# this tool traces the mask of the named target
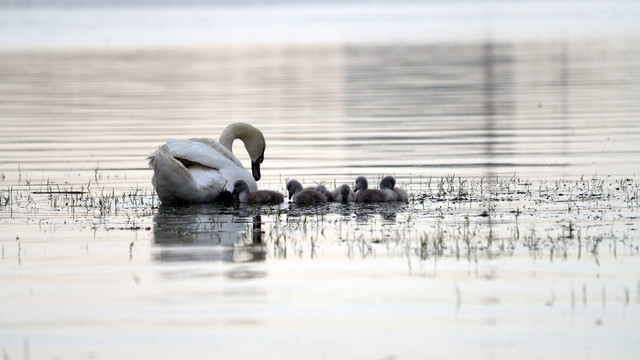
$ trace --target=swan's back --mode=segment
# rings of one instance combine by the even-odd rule
[[[209,138],[197,138],[186,140],[182,140],[170,138],[166,141],[172,155],[181,162],[185,163],[187,167],[198,164],[205,168],[218,170],[224,179],[228,179],[229,181],[227,188],[232,190],[236,180],[240,179],[246,182],[251,192],[257,190],[257,184],[251,175],[232,152],[214,140]]]
[[[214,201],[224,189],[232,191],[236,180],[244,180],[251,192],[257,190],[257,183],[232,152],[214,140],[207,138],[201,138],[186,140],[175,139],[171,138],[150,155],[149,164],[154,170],[152,183],[161,201],[169,203],[182,202],[192,202],[197,203]]]
[[[152,178],[152,183],[160,199],[163,203],[188,202],[195,202],[199,200],[199,193],[194,185],[194,179],[190,171],[181,162],[177,160],[171,155],[168,145],[161,145],[152,155],[149,160],[150,165],[154,169],[154,174]]]

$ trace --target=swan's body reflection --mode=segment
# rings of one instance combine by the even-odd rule
[[[266,251],[262,241],[261,220],[260,215],[252,216],[249,212],[241,210],[232,210],[204,205],[198,205],[189,207],[161,207],[158,213],[154,218],[154,243],[160,250],[154,254],[154,260],[162,262],[179,262],[218,261],[240,263],[264,261],[266,257]]]
[[[245,264],[265,261],[267,254],[267,244],[264,243],[265,233],[261,214],[266,216],[265,209],[241,203],[237,209],[214,207],[204,204],[190,207],[161,207],[154,219],[154,244],[159,250],[154,252],[154,260],[162,262],[220,262]],[[365,204],[345,203],[327,203],[320,205],[305,205],[289,204],[285,212],[287,226],[283,230],[287,232],[287,238],[305,237],[308,228],[307,217],[317,220],[309,223],[317,232],[324,231],[324,215],[335,214],[341,216],[342,220],[348,224],[354,220],[359,224],[369,224],[373,218],[379,217],[386,224],[397,223],[396,214],[406,211],[406,203]],[[303,235],[296,233],[304,227]],[[274,220],[267,220],[272,224]],[[294,226],[298,223],[301,227]]]

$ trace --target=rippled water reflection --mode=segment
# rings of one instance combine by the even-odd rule
[[[186,357],[347,358],[495,357],[508,358],[599,357],[632,358],[637,352],[640,288],[638,275],[638,208],[640,49],[635,41],[587,42],[577,40],[519,43],[274,46],[94,52],[5,52],[0,54],[0,210],[2,257],[0,261],[0,346],[7,358],[95,358]],[[250,121],[263,130],[268,143],[260,187],[283,191],[286,180],[295,177],[307,185],[322,181],[331,188],[364,173],[375,184],[383,174],[393,174],[412,197],[410,204],[296,206],[223,208],[209,204],[174,208],[159,205],[151,187],[145,157],[167,137],[217,136],[231,121]],[[249,164],[241,145],[235,144],[242,162]]]
[[[407,180],[411,176],[441,176],[454,173],[466,176],[518,175],[529,178],[589,175],[632,175],[638,166],[639,114],[638,46],[631,42],[588,42],[456,45],[425,45],[228,48],[201,50],[3,54],[0,58],[2,127],[1,144],[3,173],[13,179],[19,167],[39,178],[56,177],[49,172],[84,173],[97,169],[128,177],[126,183],[146,183],[148,176],[141,159],[167,137],[218,136],[224,126],[233,121],[251,121],[265,132],[268,142],[263,183],[274,186],[289,176],[303,176],[310,181],[351,181],[352,175],[392,173]]]

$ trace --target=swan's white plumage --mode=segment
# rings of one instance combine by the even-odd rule
[[[177,158],[185,159],[198,164],[215,169],[220,169],[228,165],[229,161],[233,162],[237,167],[244,169],[241,163],[231,151],[213,139],[212,138],[194,138],[187,140],[183,140],[172,138],[167,139],[167,144],[173,156]]]
[[[238,180],[244,180],[251,192],[257,190],[257,184],[251,173],[244,168],[242,164],[230,150],[213,139],[207,138],[197,138],[185,140],[171,138],[149,156],[149,164],[154,170],[152,183],[159,197],[162,202],[192,202],[196,203],[214,201],[223,189],[233,191],[234,183]]]

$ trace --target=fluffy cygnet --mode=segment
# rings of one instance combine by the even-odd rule
[[[296,179],[292,179],[287,182],[286,187],[289,194],[289,198],[293,203],[300,204],[312,204],[326,202],[327,200],[326,196],[312,188],[303,188],[301,184]]]
[[[393,191],[389,192],[378,189],[368,189],[368,183],[367,179],[363,176],[356,177],[356,191],[355,189],[356,199],[355,197],[356,202],[365,203],[383,202],[392,201],[396,200]]]
[[[345,202],[355,201],[356,197],[356,196],[352,188],[347,184],[343,184],[338,188],[339,190],[339,197],[340,201]]]
[[[332,191],[328,191],[325,185],[321,184],[320,184],[315,187],[315,191],[316,191],[326,196],[328,202],[341,201],[339,190],[341,189],[337,188]]]
[[[393,198],[393,201],[408,202],[408,195],[404,189],[395,186],[396,181],[393,176],[385,176],[381,181],[379,185],[380,189],[386,192],[389,198]]]
[[[232,194],[235,200],[242,203],[261,203],[276,204],[284,202],[284,195],[278,192],[269,190],[259,190],[251,192],[246,182],[242,180],[237,180],[234,184],[234,189]]]

